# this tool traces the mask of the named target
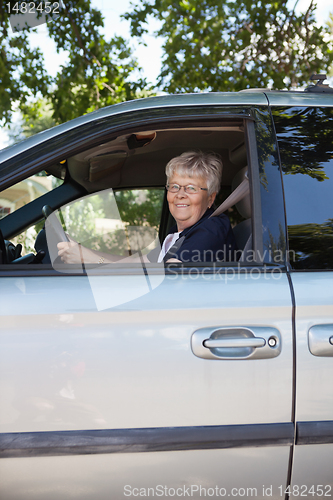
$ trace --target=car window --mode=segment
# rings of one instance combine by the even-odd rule
[[[69,238],[89,249],[99,252],[126,257],[139,251],[147,253],[154,248],[157,242],[165,190],[161,188],[150,188],[146,189],[124,189],[116,191],[109,189],[88,195],[65,206],[55,212]],[[57,253],[57,248],[52,248],[52,237],[48,238],[49,233],[47,228],[46,233],[52,262],[56,261]]]
[[[47,166],[48,170],[66,179],[63,184],[43,194],[40,199],[31,197],[27,200],[27,206],[7,207],[8,216],[0,224],[4,242],[2,251],[5,256],[10,245],[13,250],[2,263],[7,264],[50,264],[44,228],[45,220],[44,208],[48,207],[49,215],[54,209],[59,222],[70,238],[91,250],[125,256],[138,249],[145,252],[155,240],[155,233],[159,234],[159,244],[163,243],[168,233],[176,222],[169,213],[165,190],[165,166],[170,160],[187,151],[202,149],[216,153],[222,159],[223,171],[221,192],[212,211],[245,182],[244,176],[249,169],[257,172],[257,166],[248,155],[246,142],[249,126],[244,127],[244,121],[242,117],[213,127],[182,128],[175,131],[163,128],[154,133],[154,139],[144,145],[139,142],[133,150],[132,140],[138,134],[111,136],[106,142],[75,153],[71,156],[61,155],[66,160]],[[247,192],[246,199],[239,200],[237,204],[226,208],[231,224],[229,243],[231,249],[226,260],[213,256],[210,246],[202,261],[196,256],[195,263],[237,261],[245,248],[251,252],[253,244],[251,236],[254,217],[251,211],[250,196]],[[24,256],[39,253],[39,260],[17,259]],[[259,201],[258,203],[257,218],[261,230]],[[15,247],[19,243],[23,245],[21,255]],[[156,262],[159,256],[154,254],[150,262]],[[134,243],[134,239],[138,237],[138,226],[141,240]],[[222,222],[218,228],[222,235]],[[224,251],[218,247],[215,251]],[[250,178],[251,187],[254,181]]]
[[[273,110],[275,125],[281,160],[285,197],[289,244],[289,253],[291,265],[295,269],[333,269],[333,118],[333,108],[304,108],[294,107]]]
[[[0,193],[0,219],[2,219],[54,189],[64,181],[43,171],[38,174],[33,175],[6,189]],[[43,226],[44,221],[40,221],[35,225],[29,227],[11,240],[14,245],[22,245],[21,255],[25,255],[30,252],[34,252],[34,245],[37,234]]]
[[[16,210],[45,194],[53,189],[63,183],[63,180],[57,178],[44,172],[42,172],[25,179],[14,185],[4,190],[0,194],[0,220]]]

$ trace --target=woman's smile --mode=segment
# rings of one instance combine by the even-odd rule
[[[191,226],[200,220],[200,219],[213,202],[216,194],[208,195],[208,190],[199,190],[197,193],[191,194],[186,193],[183,186],[194,185],[207,189],[207,181],[201,177],[194,177],[180,176],[176,171],[169,181],[169,185],[176,184],[182,186],[178,192],[174,193],[168,191],[167,196],[170,211],[177,224],[178,232],[182,231],[186,228]]]

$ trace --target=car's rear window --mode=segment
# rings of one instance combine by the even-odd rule
[[[288,230],[290,262],[294,269],[333,269],[333,121],[333,108],[294,108],[277,109],[273,111],[281,159],[284,187]]]

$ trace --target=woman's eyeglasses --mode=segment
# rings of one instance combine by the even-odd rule
[[[195,194],[199,193],[200,189],[201,190],[209,191],[208,190],[207,188],[202,188],[195,185],[191,185],[191,184],[185,186],[181,186],[177,184],[167,184],[166,187],[167,191],[172,192],[170,193],[175,193],[179,192],[181,188],[184,188],[185,193],[190,194]]]

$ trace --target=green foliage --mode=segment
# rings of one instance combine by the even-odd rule
[[[4,2],[0,2],[0,54],[0,121],[7,123],[10,121],[14,102],[19,102],[21,107],[25,105],[30,97],[35,97],[39,94],[46,95],[48,91],[48,87],[51,83],[51,79],[44,68],[42,52],[39,48],[33,49],[29,48],[28,34],[27,30],[15,35],[13,35],[10,27],[7,8]]]
[[[167,92],[218,91],[235,91],[250,87],[288,88],[306,83],[312,73],[333,71],[333,14],[325,26],[317,26],[314,17],[316,5],[312,0],[306,12],[298,15],[284,0],[251,2],[247,0],[226,0],[222,2],[206,0],[142,0],[123,18],[130,20],[132,35],[141,39],[148,30],[150,18],[158,19],[161,27],[156,34],[164,39],[163,65],[158,84]],[[46,26],[58,52],[67,52],[68,59],[54,79],[46,72],[41,49],[30,47],[28,34],[34,29],[28,29],[12,34],[6,2],[0,2],[0,122],[10,124],[13,109],[18,108],[24,115],[24,136],[39,129],[31,123],[42,113],[38,103],[47,101],[52,106],[52,121],[40,121],[40,129],[69,120],[98,108],[151,93],[145,80],[140,77],[139,69],[127,41],[120,37],[106,38],[102,33],[104,22],[101,12],[91,6],[90,0],[64,0],[58,19],[49,20]],[[39,101],[42,96],[46,101]]]
[[[306,83],[313,72],[325,72],[333,62],[332,34],[329,27],[316,27],[314,15],[316,6],[312,0],[306,13],[297,15],[294,10],[290,10],[285,0],[270,2],[263,0],[254,3],[249,0],[240,0],[217,2],[213,0],[151,0],[144,0],[133,8],[132,12],[123,16],[131,22],[132,35],[141,38],[148,30],[149,19],[154,18],[161,22],[161,27],[156,34],[164,38],[164,48],[163,66],[159,82],[167,92],[186,92],[207,90],[216,91],[237,91],[245,88],[272,86],[277,89],[288,88]]]
[[[115,197],[121,218],[124,221],[131,226],[147,225],[158,229],[161,215],[163,199],[163,190],[155,189],[147,190],[123,190],[115,192]]]
[[[104,106],[127,100],[134,99],[137,91],[145,87],[145,81],[141,79],[131,81],[130,76],[137,67],[137,63],[131,56],[131,51],[124,39],[120,37],[115,37],[107,41],[99,30],[105,25],[101,13],[90,6],[90,0],[81,0],[75,7],[76,2],[67,0],[62,19],[48,24],[49,33],[56,43],[57,51],[66,50],[69,54],[69,61],[58,74],[55,80],[56,86],[52,96],[54,105],[54,116],[62,122]]]
[[[297,269],[332,269],[333,261],[333,219],[329,219],[321,224],[312,223],[288,226],[289,241],[292,266]]]
[[[136,62],[126,41],[118,36],[107,40],[101,32],[104,22],[100,11],[91,7],[90,0],[65,0],[59,17],[46,23],[49,35],[54,41],[58,52],[68,51],[68,61],[54,78],[47,74],[41,49],[30,49],[28,33],[35,30],[27,28],[13,35],[9,22],[8,9],[4,1],[0,3],[0,122],[9,123],[15,105],[21,111],[34,117],[34,110],[30,103],[42,96],[52,104],[54,123],[61,123],[104,106],[135,98],[138,92],[146,87],[146,81],[138,77],[139,71]]]
[[[90,201],[82,200],[70,205],[66,210],[60,212],[65,222],[65,229],[70,235],[70,237],[79,243],[85,244],[92,239],[96,239],[97,234],[96,231],[96,218],[102,218],[105,216],[101,203],[101,199],[97,196],[93,196],[88,200]],[[94,241],[94,243],[90,245],[90,248],[95,249],[100,249],[100,245],[103,240],[101,236],[100,241]]]
[[[330,13],[329,16],[329,18],[327,22],[327,25],[329,32],[330,37],[333,37],[333,13]],[[329,71],[328,70],[328,75],[332,77],[333,75],[333,65]]]
[[[51,104],[44,99],[38,99],[34,102],[23,106],[22,119],[14,125],[11,125],[8,134],[10,144],[16,143],[35,134],[48,129],[56,125],[56,123],[53,117],[53,109]]]
[[[295,107],[287,109],[281,108],[276,108],[272,111],[274,119],[281,157],[282,169],[284,173],[294,175],[299,173],[308,175],[320,182],[324,181],[328,178],[325,172],[327,165],[331,160],[333,153],[333,112],[331,108],[299,108]]]

